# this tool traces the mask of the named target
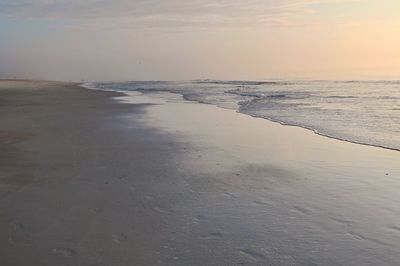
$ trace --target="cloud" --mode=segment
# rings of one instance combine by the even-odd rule
[[[196,0],[190,1],[182,0],[58,0],[1,0],[0,5],[0,17],[4,17],[17,19],[36,18],[61,19],[80,20],[82,26],[94,25],[100,21],[111,27],[186,27],[195,27],[199,28],[212,26],[219,27],[239,26],[244,27],[256,24],[262,24],[276,26],[293,25],[292,17],[313,13],[309,4],[342,2],[351,0],[250,0],[246,1],[240,0]]]

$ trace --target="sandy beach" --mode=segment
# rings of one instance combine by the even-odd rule
[[[303,128],[287,126],[209,105],[186,101],[179,95],[168,93],[129,93],[89,90],[74,83],[19,81],[0,81],[0,265],[11,265],[207,265],[398,265],[400,244],[400,152],[345,142],[317,135]]]

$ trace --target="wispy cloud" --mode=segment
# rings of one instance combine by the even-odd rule
[[[191,1],[181,0],[63,0],[1,0],[0,5],[0,17],[5,17],[17,19],[35,18],[68,19],[83,21],[82,25],[95,25],[94,21],[102,21],[114,27],[132,26],[139,27],[200,27],[219,26],[223,27],[234,26],[240,26],[244,27],[256,24],[261,24],[277,26],[293,25],[293,18],[300,15],[310,14],[314,11],[310,5],[315,4],[355,1],[353,0],[250,0],[246,1],[240,0],[195,0]]]

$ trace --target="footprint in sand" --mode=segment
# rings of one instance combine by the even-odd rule
[[[202,222],[206,217],[207,216],[202,215],[198,215],[192,219],[194,224],[198,224]]]
[[[27,234],[27,235],[14,236],[10,236],[8,239],[8,243],[12,245],[19,246],[31,246],[32,244],[32,236]]]
[[[392,244],[386,242],[379,239],[368,237],[358,233],[351,231],[349,231],[348,234],[353,238],[356,240],[361,241],[369,241],[374,243],[375,244],[385,246],[392,246]]]
[[[223,194],[228,197],[232,198],[236,198],[237,197],[233,194],[229,192],[224,192]]]
[[[304,215],[311,215],[312,213],[312,211],[304,207],[297,206],[293,206],[293,210],[294,210]]]
[[[59,255],[63,256],[67,258],[69,258],[76,255],[76,251],[72,249],[68,248],[55,248],[54,247],[53,252]]]
[[[395,226],[388,226],[388,228],[389,230],[394,231],[398,233],[400,233],[400,226],[393,225]]]
[[[23,230],[24,228],[22,224],[18,223],[11,223],[11,226],[15,232],[16,231]]]
[[[212,233],[206,236],[201,237],[200,239],[205,240],[211,240],[220,239],[222,238],[222,234],[217,232],[216,233]]]
[[[242,255],[254,261],[258,261],[263,259],[266,257],[262,254],[249,249],[240,249],[239,252]]]
[[[331,218],[333,221],[339,224],[345,225],[347,226],[355,222],[352,222],[354,221],[338,218]]]
[[[144,198],[148,201],[153,201],[154,199],[154,197],[150,195],[146,195]]]
[[[271,205],[271,204],[265,201],[255,200],[251,202],[251,205],[258,206],[266,206]]]
[[[112,237],[113,241],[118,244],[120,244],[128,240],[128,237],[123,233],[117,233],[119,234],[114,234]]]
[[[8,243],[12,245],[21,246],[31,246],[32,244],[32,234],[25,232],[25,229],[23,225],[19,223],[11,223],[12,231],[8,239]]]

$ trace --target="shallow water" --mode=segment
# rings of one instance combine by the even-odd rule
[[[400,81],[292,81],[288,80],[258,81],[223,81],[202,80],[198,81],[176,82],[165,82],[161,81],[153,82],[97,82],[89,85],[101,89],[131,90],[144,92],[165,91],[182,94],[186,99],[214,105],[225,108],[233,109],[245,114],[269,119],[283,123],[305,127],[327,136],[354,142],[400,150]]]

